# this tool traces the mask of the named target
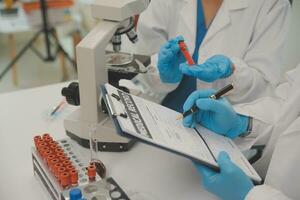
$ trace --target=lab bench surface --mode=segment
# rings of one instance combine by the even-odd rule
[[[33,146],[33,136],[48,132],[52,134],[55,139],[67,138],[63,126],[63,119],[76,108],[68,105],[63,112],[54,120],[49,120],[46,113],[59,103],[61,100],[60,92],[62,87],[67,85],[67,83],[58,84],[10,93],[0,94],[0,156],[1,160],[0,169],[0,177],[2,182],[0,188],[0,199],[17,199],[46,200],[50,198],[33,175],[31,155],[31,146]],[[216,198],[207,192],[201,187],[200,178],[192,164],[189,160],[162,150],[139,143],[134,146],[130,151],[121,153],[114,153],[100,152],[99,157],[105,164],[108,170],[108,175],[114,178],[132,199],[147,200],[215,200]],[[89,157],[89,150],[83,148],[74,143],[78,148],[79,152],[87,158]]]

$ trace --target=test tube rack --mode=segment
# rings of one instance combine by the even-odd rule
[[[71,189],[76,188],[80,189],[85,200],[129,200],[128,196],[125,193],[111,177],[105,181],[96,173],[96,166],[89,163],[85,163],[74,149],[70,140],[66,139],[54,141],[50,134],[42,134],[44,135],[34,137],[34,141],[35,147],[32,148],[32,157],[34,174],[46,190],[53,200],[70,200],[69,193]]]

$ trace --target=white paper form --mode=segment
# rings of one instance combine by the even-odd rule
[[[174,152],[176,152],[194,159],[208,164],[215,167],[218,167],[215,159],[221,151],[226,151],[230,156],[233,162],[239,166],[246,174],[254,180],[259,182],[261,179],[234,143],[233,141],[227,138],[216,134],[198,125],[197,129],[193,129],[184,127],[181,120],[176,120],[176,118],[180,113],[167,108],[160,105],[132,95],[123,92],[107,84],[105,86],[108,93],[117,113],[126,113],[128,117],[126,118],[118,116],[116,117],[123,132],[140,139],[146,141]],[[113,98],[111,94],[116,94],[120,99]]]

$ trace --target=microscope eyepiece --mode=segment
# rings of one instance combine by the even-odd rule
[[[130,31],[126,33],[127,36],[132,43],[134,43],[138,42],[138,36],[134,29],[131,29]]]

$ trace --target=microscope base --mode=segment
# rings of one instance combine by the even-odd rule
[[[119,136],[116,132],[111,120],[109,117],[108,117],[103,120],[100,123],[96,124],[96,132],[98,144],[98,150],[108,152],[121,152],[130,150],[133,145],[135,144],[136,140],[134,140]],[[75,141],[80,145],[86,148],[90,148],[90,141],[89,126],[93,124],[92,122],[87,122],[80,120],[80,108],[79,108],[64,120],[64,127],[66,131],[67,136],[68,136]]]
[[[122,143],[104,142],[98,142],[98,149],[99,151],[108,152],[122,152],[130,150],[132,146],[136,143],[136,140],[131,140],[127,143]],[[66,130],[66,135],[76,142],[81,146],[85,148],[90,148],[90,143],[88,139],[82,138]]]

